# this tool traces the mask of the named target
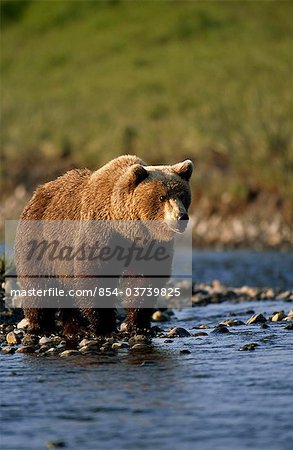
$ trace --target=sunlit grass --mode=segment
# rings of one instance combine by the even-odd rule
[[[76,2],[67,1],[49,2],[28,2],[20,13],[8,13],[3,2],[2,61],[2,146],[6,165],[2,178],[8,190],[19,182],[35,184],[36,174],[28,172],[28,161],[35,161],[39,178],[49,179],[62,155],[73,165],[95,167],[124,152],[136,153],[150,163],[173,162],[189,156],[198,161],[198,192],[216,199],[227,191],[235,201],[245,200],[251,190],[263,190],[277,194],[286,201],[292,193],[292,77],[293,5],[289,2]]]

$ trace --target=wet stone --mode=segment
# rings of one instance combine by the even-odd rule
[[[241,326],[246,324],[242,321],[233,319],[229,319],[224,321],[223,321],[219,324],[226,326]]]
[[[257,343],[247,343],[249,344],[245,344],[243,347],[239,348],[239,351],[254,351],[255,349],[258,345]]]
[[[152,321],[159,322],[166,322],[170,320],[170,317],[168,313],[160,311],[155,311],[152,316]]]
[[[86,345],[84,346],[79,348],[79,352],[83,354],[85,353],[89,353],[98,351],[99,349],[98,345],[90,345],[92,346],[88,345]]]
[[[61,353],[60,354],[61,357],[65,357],[76,356],[80,354],[79,351],[75,350],[66,350]]]
[[[112,344],[112,349],[124,349],[129,348],[129,344],[125,342],[116,342]]]
[[[200,332],[192,334],[193,337],[208,336],[208,333],[204,332]]]
[[[185,328],[179,327],[174,327],[176,328],[172,328],[168,333],[168,336],[171,337],[190,337],[191,335]]]
[[[186,349],[182,349],[181,351],[180,349],[180,354],[191,354],[190,350]]]
[[[150,344],[150,342],[151,342],[149,338],[143,335],[135,335],[129,339],[129,343],[130,347],[133,347],[134,345],[139,343],[144,344]]]
[[[248,319],[246,323],[249,325],[257,323],[265,323],[267,321],[265,317],[260,313],[259,314],[255,314],[251,317]]]
[[[6,337],[6,340],[9,345],[13,345],[18,344],[22,341],[21,340],[20,336],[19,336],[12,331],[8,333]]]
[[[138,344],[134,344],[131,348],[131,350],[138,351],[147,352],[151,351],[151,346],[143,343],[136,343]]]
[[[45,354],[49,356],[58,354],[58,352],[56,348],[52,347],[48,349],[45,353]]]
[[[40,353],[44,353],[49,350],[50,347],[47,345],[43,345],[35,352]]]
[[[52,343],[52,339],[44,336],[43,337],[39,339],[39,345],[48,345]]]
[[[63,448],[67,446],[66,445],[65,442],[60,440],[55,440],[57,441],[48,441],[46,444],[46,448],[49,449]]]
[[[284,312],[285,311],[280,311],[275,313],[274,313],[271,318],[271,321],[274,322],[282,321],[286,316]]]
[[[2,346],[1,351],[3,354],[7,354],[11,355],[15,353],[16,349],[17,348],[11,347],[3,347]]]
[[[166,339],[165,338],[164,343],[170,343],[175,342],[171,339]]]
[[[25,345],[17,349],[16,353],[29,354],[34,353],[37,349],[38,348],[37,346],[29,345]]]
[[[230,333],[229,329],[225,326],[221,324],[218,324],[214,329],[212,332],[212,333],[225,334]]]
[[[25,329],[29,327],[30,325],[29,320],[27,318],[23,318],[17,325],[17,328],[20,329]]]
[[[83,339],[79,344],[80,349],[81,348],[86,346],[89,347],[94,347],[98,346],[98,341],[96,340]]]
[[[34,335],[27,334],[21,341],[23,345],[35,345],[37,344],[39,340],[38,336]]]
[[[289,324],[285,326],[284,329],[291,331],[293,330],[293,324]]]

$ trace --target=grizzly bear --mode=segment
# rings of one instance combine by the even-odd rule
[[[27,289],[37,285],[36,278],[24,276],[27,268],[23,252],[23,239],[36,233],[46,238],[46,231],[43,224],[38,232],[30,230],[28,224],[37,221],[44,224],[56,221],[61,224],[70,221],[89,223],[131,223],[146,224],[144,228],[157,243],[162,242],[172,251],[174,233],[184,231],[188,219],[188,210],[191,200],[189,181],[193,170],[193,163],[189,160],[173,165],[149,166],[138,157],[131,155],[124,155],[113,160],[94,172],[86,169],[71,170],[53,181],[44,184],[38,187],[23,212],[20,219],[27,225],[18,229],[15,246],[17,268],[21,286]],[[36,307],[37,298],[30,298],[24,307],[26,317],[29,319],[31,333],[53,333],[56,328],[56,312],[59,312],[65,336],[78,334],[84,329],[100,336],[114,332],[116,328],[116,317],[114,303],[108,297],[109,307],[94,307],[81,299],[72,299],[72,308]],[[143,307],[143,298],[139,304],[134,303],[129,307],[126,321],[128,333],[144,332],[150,329],[152,310],[152,304],[148,303],[148,307]],[[142,270],[134,264],[129,270],[130,277],[126,281],[126,286],[135,283],[139,286],[145,286]],[[104,245],[108,244],[114,232],[103,232],[96,232],[95,238]],[[122,236],[123,240],[133,240],[129,228],[121,226],[121,230],[116,229],[115,233]],[[78,280],[78,286],[82,286],[80,276],[64,276],[66,283],[73,285]],[[61,270],[62,263],[54,260],[54,269],[48,271],[49,274],[58,274]],[[100,263],[95,274],[102,274],[107,263]],[[66,239],[66,232],[60,231],[61,239]],[[107,278],[112,289],[116,282]],[[147,225],[152,223],[160,225],[153,228]],[[72,274],[76,274],[76,268],[72,267]],[[167,261],[167,267],[169,271],[171,262]],[[87,273],[92,273],[91,268],[87,267]],[[84,269],[85,262],[79,263]],[[97,276],[96,284],[100,282]],[[68,230],[68,235],[73,234]]]

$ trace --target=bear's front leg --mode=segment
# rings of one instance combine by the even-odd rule
[[[149,332],[151,328],[151,319],[154,309],[152,308],[129,308],[128,311],[126,322],[127,327],[127,331],[131,334],[145,334]]]
[[[115,308],[87,308],[82,310],[82,314],[88,321],[92,330],[96,336],[104,336],[109,335],[116,331],[116,312]]]
[[[55,314],[56,310],[52,308],[25,308],[25,317],[29,320],[30,326],[28,330],[28,334],[43,334],[48,335],[52,334],[56,331]]]

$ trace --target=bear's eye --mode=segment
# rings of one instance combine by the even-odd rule
[[[160,199],[159,197],[160,202],[164,202],[166,200],[166,196],[160,196]]]

